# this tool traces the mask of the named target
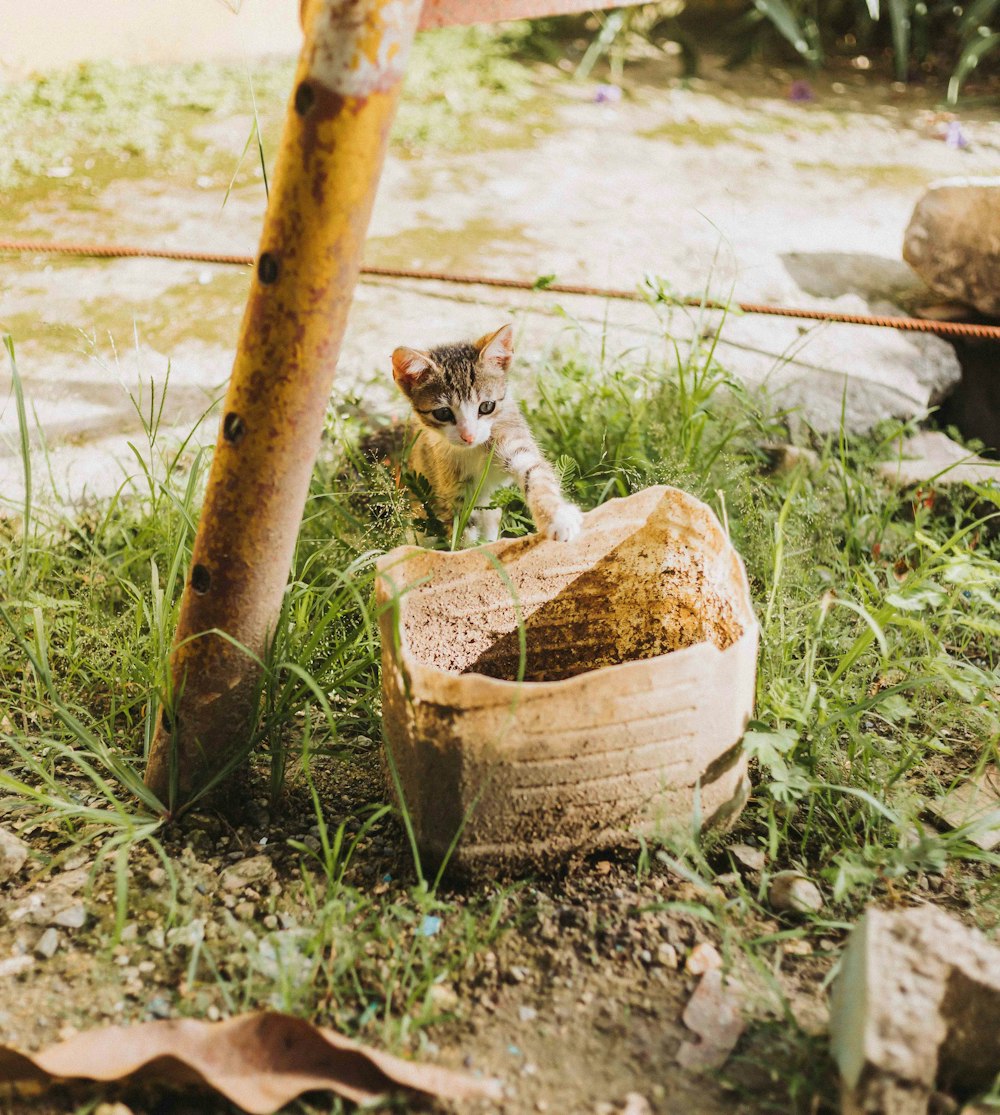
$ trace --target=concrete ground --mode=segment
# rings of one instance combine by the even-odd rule
[[[928,296],[899,255],[912,204],[936,177],[1000,172],[1000,125],[983,113],[962,113],[966,149],[947,146],[929,94],[871,82],[860,74],[840,82],[817,78],[809,103],[787,98],[791,75],[750,67],[733,73],[708,67],[705,78],[681,85],[665,61],[629,66],[624,99],[598,103],[596,82],[574,82],[551,68],[539,72],[539,95],[522,119],[483,123],[472,145],[458,151],[392,151],[386,166],[365,253],[371,264],[438,269],[631,287],[652,273],[678,293],[863,311],[890,302],[906,307]],[[110,493],[135,466],[128,442],[144,438],[139,413],[170,376],[161,430],[181,435],[224,391],[249,279],[243,269],[142,259],[103,261],[22,256],[0,259],[0,330],[13,334],[34,430],[36,487],[67,501]],[[597,351],[603,333],[612,353],[644,349],[674,360],[670,338],[718,326],[718,320],[620,302],[381,280],[359,286],[334,388],[335,399],[360,393],[371,409],[397,409],[387,356],[399,343],[420,346],[482,333],[514,314],[524,355],[570,343]],[[797,423],[836,429],[844,400],[848,426],[862,430],[879,416],[920,414],[957,380],[959,369],[950,345],[888,331],[731,316],[723,325],[719,359],[747,382],[766,385]],[[222,207],[228,177],[192,169],[187,182],[130,176],[84,191],[75,176],[31,204],[0,205],[0,238],[74,239],[254,253],[265,205],[261,185],[240,186]],[[15,412],[6,361],[0,372],[0,496],[9,511],[24,497]],[[247,138],[247,117],[210,118],[202,126],[205,143],[237,160]],[[208,418],[198,436],[214,442],[216,417]]]

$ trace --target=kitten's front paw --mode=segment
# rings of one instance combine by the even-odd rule
[[[573,541],[580,533],[583,525],[583,514],[579,508],[572,504],[562,504],[547,525],[545,532],[548,537],[556,541],[565,542]]]

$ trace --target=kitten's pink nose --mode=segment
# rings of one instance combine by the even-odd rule
[[[466,443],[472,445],[475,439],[475,436],[473,432],[466,430],[461,430],[460,435],[461,439]]]

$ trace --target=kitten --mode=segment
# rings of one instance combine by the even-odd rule
[[[493,457],[465,535],[467,541],[495,541],[499,535],[501,510],[488,507],[494,491],[512,476],[521,488],[538,530],[556,541],[570,541],[578,535],[583,522],[580,509],[563,498],[558,477],[536,443],[508,385],[507,373],[513,357],[512,328],[509,324],[475,342],[440,346],[424,352],[400,346],[392,354],[394,378],[422,426],[409,458],[411,468],[428,479],[434,495],[435,514],[446,523],[459,511],[467,491],[480,480],[492,450]]]

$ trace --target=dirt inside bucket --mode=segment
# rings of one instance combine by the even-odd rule
[[[523,619],[524,681],[537,682],[561,680],[591,670],[652,657],[708,641],[723,651],[742,635],[743,627],[704,554],[688,549],[664,552],[647,541],[641,546],[630,546],[628,540],[586,567],[520,569],[516,562],[505,562],[520,605],[514,608],[510,588],[492,566],[483,569],[481,576],[463,575],[427,584],[410,596],[404,623],[410,648],[421,662],[456,674],[477,673],[509,681],[519,678],[522,656],[521,615]]]

